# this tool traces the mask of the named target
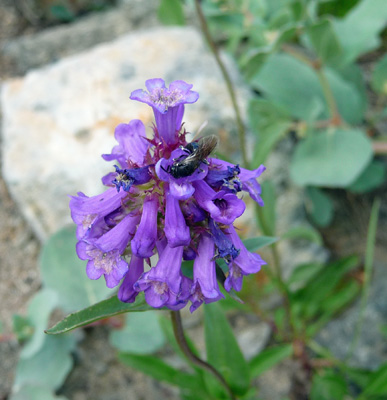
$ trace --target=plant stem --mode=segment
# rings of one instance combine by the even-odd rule
[[[317,60],[313,60],[295,48],[295,47],[284,44],[286,45],[282,45],[282,50],[291,55],[295,58],[302,62],[306,64],[313,69],[314,69],[318,77],[329,110],[331,115],[331,125],[338,126],[342,124],[343,122],[338,110],[335,98],[331,87],[324,71],[322,67],[321,61]]]
[[[293,337],[295,332],[292,316],[291,306],[289,297],[289,292],[283,278],[281,268],[280,259],[278,251],[276,244],[272,244],[274,245],[271,247],[273,259],[273,269],[274,269],[279,288],[282,293],[284,300],[284,306],[288,322],[289,327],[291,331]]]
[[[222,385],[225,389],[232,400],[236,400],[236,399],[227,383],[221,374],[211,365],[201,359],[194,354],[191,350],[186,340],[183,329],[180,311],[171,311],[171,319],[173,327],[174,334],[177,342],[180,348],[190,362],[210,372]]]
[[[195,0],[196,11],[198,15],[202,31],[207,41],[224,78],[227,87],[233,106],[235,113],[238,130],[238,133],[242,158],[245,168],[249,168],[249,163],[247,158],[246,147],[245,128],[241,116],[232,82],[227,70],[223,62],[220,57],[218,49],[211,35],[206,19],[204,15],[200,4],[200,0]]]

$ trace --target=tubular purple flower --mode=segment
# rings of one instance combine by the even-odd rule
[[[129,269],[119,289],[118,293],[118,297],[120,301],[128,303],[133,303],[139,293],[139,292],[134,289],[134,285],[144,272],[144,259],[136,256],[132,254],[131,260],[129,265]]]
[[[172,248],[168,245],[167,245],[161,254],[158,263],[141,277],[134,286],[137,291],[144,291],[146,300],[152,307],[159,308],[167,304],[167,303],[172,306],[178,304],[178,297],[181,292],[182,275],[180,269],[182,260],[183,246]]]
[[[155,169],[158,176],[162,181],[169,182],[169,186],[171,194],[176,198],[180,200],[185,200],[191,197],[195,190],[193,186],[192,187],[192,182],[204,179],[208,171],[208,166],[203,163],[190,175],[185,177],[179,178],[175,178],[170,174],[171,168],[175,161],[182,158],[187,157],[187,153],[181,149],[177,149],[172,152],[171,156],[168,160],[163,158],[159,160],[157,164]]]
[[[142,213],[141,220],[136,233],[132,241],[131,242],[131,246],[133,254],[139,257],[146,258],[153,256],[153,250],[155,246],[157,238],[157,216],[159,204],[159,200],[158,195],[152,195],[145,198]]]
[[[247,191],[252,199],[257,202],[261,207],[265,204],[260,196],[261,192],[261,187],[256,179],[264,172],[266,168],[264,165],[260,165],[257,169],[251,171],[240,167],[239,179],[242,184],[242,190]],[[235,167],[234,165],[225,161],[217,159],[211,158],[210,163],[209,174],[211,174],[211,170],[220,172],[225,171],[230,167],[232,168]]]
[[[215,192],[205,181],[195,181],[193,184],[195,191],[194,196],[200,207],[209,212],[211,217],[216,221],[227,225],[233,223],[235,219],[242,215],[245,209],[245,205],[243,201],[239,199],[236,195],[223,191]]]
[[[215,262],[213,261],[214,251],[214,243],[212,238],[208,235],[204,234],[201,238],[198,248],[198,254],[194,261],[193,276],[193,283],[191,291],[191,298],[192,304],[190,308],[191,312],[195,311],[203,302],[210,303],[219,300],[224,297],[219,288],[216,278]]]
[[[86,236],[92,227],[97,221],[100,218],[109,214],[121,206],[122,199],[127,196],[126,192],[122,191],[118,193],[115,188],[110,188],[100,195],[89,197],[78,191],[78,196],[70,196],[71,199],[69,205],[71,212],[71,216],[73,220],[77,225],[77,239],[81,239]]]
[[[235,259],[239,254],[239,249],[236,248],[232,242],[229,235],[226,235],[220,228],[216,222],[209,218],[209,223],[208,223],[212,237],[217,249],[215,256],[215,258],[222,258],[228,263]]]
[[[224,286],[227,291],[230,291],[232,287],[235,291],[241,291],[243,276],[254,273],[258,272],[260,270],[261,266],[266,264],[258,254],[249,252],[246,248],[236,232],[234,226],[229,226],[226,231],[230,236],[231,240],[235,246],[239,248],[240,252],[238,256],[229,264],[229,274],[225,282]]]
[[[116,173],[115,179],[111,182],[116,186],[117,191],[120,191],[121,186],[124,191],[129,192],[130,188],[134,185],[140,185],[149,182],[152,177],[149,171],[149,166],[139,168],[125,169],[121,169],[115,165]]]
[[[123,168],[128,167],[128,159],[131,164],[136,164],[139,166],[143,166],[145,156],[150,145],[146,138],[145,125],[139,120],[135,119],[126,124],[119,124],[115,130],[115,137],[119,144],[113,147],[111,154],[103,154],[102,157],[105,161],[117,160]]]
[[[128,269],[128,265],[121,257],[125,250],[131,237],[133,236],[138,220],[138,216],[129,214],[119,223],[113,228],[98,239],[85,240],[79,241],[76,247],[79,258],[85,260],[89,260],[86,269],[87,274],[90,279],[98,279],[104,274],[107,287],[112,288],[118,285],[120,281],[126,273]]]
[[[205,180],[212,188],[217,189],[221,189],[228,192],[234,193],[234,194],[242,190],[242,184],[239,178],[240,170],[239,164],[232,167],[228,166],[226,170],[209,169],[208,173]]]
[[[190,231],[186,223],[182,212],[180,207],[179,200],[173,197],[169,191],[168,191],[166,195],[165,223],[164,231],[170,247],[185,246],[189,244],[191,240]]]
[[[132,92],[130,98],[147,104],[153,108],[156,124],[160,137],[168,145],[177,143],[177,137],[176,133],[180,128],[184,111],[184,104],[196,102],[199,97],[199,93],[190,90],[193,86],[182,81],[178,80],[171,83],[167,90],[164,79],[158,78],[147,80],[145,84],[148,92],[141,89],[136,90]]]
[[[203,209],[199,207],[196,201],[191,198],[191,199],[186,202],[185,201],[182,205],[182,210],[184,215],[187,220],[193,223],[200,222],[206,219],[207,218],[207,214],[206,213]]]

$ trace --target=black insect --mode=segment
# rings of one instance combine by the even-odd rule
[[[187,144],[183,149],[188,155],[187,156],[183,155],[176,159],[175,159],[173,164],[168,167],[166,172],[170,173],[175,179],[186,177],[192,175],[199,167],[201,163],[209,164],[206,159],[212,152],[216,147],[218,143],[217,136],[212,135],[201,138],[198,142],[192,142]]]

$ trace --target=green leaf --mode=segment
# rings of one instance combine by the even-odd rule
[[[324,264],[320,264],[320,263],[315,262],[313,263],[309,263],[300,265],[295,268],[292,273],[287,282],[288,282],[289,285],[296,283],[304,282],[306,286],[306,284],[317,276],[321,270],[325,267]]]
[[[383,162],[375,160],[373,160],[363,171],[359,177],[347,188],[354,193],[363,193],[371,191],[375,189],[384,183],[385,179],[385,167]]]
[[[319,132],[315,132],[299,143],[293,155],[290,170],[291,176],[295,183],[301,186],[310,185],[328,187],[346,187],[353,183],[360,175],[367,165],[371,160],[373,152],[371,143],[365,133],[357,129],[346,130],[340,129],[334,129]]]
[[[358,56],[371,50],[375,49],[379,46],[380,42],[379,34],[386,24],[387,18],[387,9],[385,0],[363,0],[354,8],[348,13],[344,19],[338,19],[334,21],[335,30],[343,49],[344,55],[343,63],[347,64],[355,60]]]
[[[309,215],[312,219],[315,224],[321,227],[327,226],[331,221],[333,217],[333,205],[331,200],[329,196],[325,194],[322,190],[314,187],[308,187],[306,190],[306,196],[305,203],[306,209]]]
[[[387,95],[387,55],[385,55],[374,67],[373,71],[372,76],[371,84],[374,91]]]
[[[114,296],[77,312],[70,314],[51,328],[45,331],[48,334],[61,334],[86,325],[96,321],[124,313],[131,312],[141,312],[155,309],[146,303],[143,292],[137,296],[135,303],[124,303],[118,300],[117,296]]]
[[[339,375],[334,373],[334,371],[330,370],[321,375],[315,374],[313,378],[311,391],[310,396],[310,400],[343,400],[345,395],[347,394],[347,386],[344,378]]]
[[[145,313],[128,313],[125,318],[126,322],[123,329],[115,330],[110,333],[109,340],[112,346],[123,352],[128,352],[134,354],[150,354],[160,349],[165,344],[165,339],[159,324],[157,315],[153,310]]]
[[[274,104],[288,110],[293,117],[305,120],[314,119],[324,111],[324,100],[323,95],[318,78],[314,71],[307,65],[286,54],[273,54],[267,60],[263,66],[250,82],[253,88],[263,91]],[[319,106],[319,113],[315,117],[316,102]]]
[[[315,243],[319,245],[323,244],[322,238],[320,234],[317,230],[310,226],[303,225],[299,225],[291,228],[284,234],[282,235],[281,239],[304,239]]]
[[[201,379],[196,375],[186,373],[178,370],[172,367],[157,357],[144,355],[137,355],[126,353],[119,353],[119,360],[125,364],[142,372],[147,375],[148,375],[157,380],[167,382],[173,385],[188,389],[200,391],[202,384]]]
[[[246,393],[249,387],[250,382],[248,366],[244,358],[229,324],[226,317],[217,303],[213,303],[204,305],[205,342],[206,340],[207,361],[217,369],[219,373],[223,376],[233,392],[238,395],[242,395]]]
[[[26,340],[31,338],[34,332],[34,327],[29,319],[20,315],[14,314],[12,319],[13,325],[13,331],[16,336],[18,341],[20,342],[24,342]]]
[[[351,270],[358,266],[358,257],[348,257],[328,265],[303,288],[297,291],[293,296],[293,303],[298,303],[301,305],[304,318],[312,318],[315,314],[319,314],[321,311],[323,301],[331,296],[335,296],[337,294],[335,291],[342,278]]]
[[[363,392],[358,398],[358,400],[365,400],[371,398],[372,396],[376,396],[387,395],[387,364],[383,364],[383,365],[379,367],[377,371],[374,371],[370,377],[370,380],[368,384],[365,388]]]
[[[248,251],[253,252],[257,251],[257,250],[270,245],[278,241],[278,238],[274,237],[263,236],[259,236],[259,237],[244,239],[243,242]]]
[[[327,19],[323,20],[319,20],[314,24],[306,28],[306,33],[309,39],[311,44],[321,61],[325,63],[333,63],[339,57],[342,50],[331,21]]]
[[[56,390],[62,385],[66,377],[72,368],[73,362],[70,352],[75,348],[75,340],[74,335],[64,335],[59,337],[46,336],[43,344],[39,351],[29,358],[21,358],[17,364],[14,385],[15,390],[27,384],[46,387],[52,390]]]
[[[61,230],[49,238],[43,247],[40,257],[40,262],[42,279],[44,286],[54,290],[59,296],[58,303],[65,312],[71,312],[88,306],[102,300],[108,296],[112,291],[106,287],[103,277],[97,281],[93,281],[88,278],[85,271],[86,263],[78,258],[75,249],[76,244],[75,227],[71,226]]]
[[[266,95],[268,99],[276,105],[283,107],[295,118],[307,121],[312,121],[321,118],[325,119],[329,117],[330,113],[322,89],[320,81],[315,70],[305,63],[287,54],[274,54],[269,57],[264,65],[260,70],[251,80],[252,87],[261,91]],[[361,121],[364,111],[361,95],[355,86],[344,79],[340,74],[333,70],[327,68],[324,71],[335,98],[339,112],[348,123],[356,123]]]
[[[44,331],[47,327],[48,321],[51,313],[58,303],[58,296],[52,289],[44,289],[36,294],[31,301],[28,307],[28,316],[34,328],[34,332],[32,337],[24,346],[20,354],[20,358],[28,358],[35,354],[42,346],[45,339],[45,335]]]
[[[69,400],[63,396],[56,396],[51,389],[41,386],[37,386],[32,384],[30,385],[25,385],[20,388],[17,392],[13,393],[9,399],[10,400]]]
[[[257,138],[256,144],[254,150],[253,161],[251,167],[256,168],[265,161],[267,157],[280,139],[284,137],[291,125],[291,121],[287,112],[281,108],[276,106],[272,103],[264,99],[254,99],[250,101],[248,109],[249,123],[250,127],[255,134]]]
[[[178,0],[161,0],[161,2],[157,13],[160,21],[165,25],[181,25],[181,26],[185,25],[185,21],[183,8],[182,1]]]
[[[277,364],[286,359],[292,356],[293,352],[293,347],[290,343],[281,345],[265,349],[259,354],[255,357],[249,362],[250,373],[252,378],[254,378],[260,375],[267,370],[273,367]]]
[[[67,6],[63,4],[55,4],[57,5],[52,5],[49,10],[52,17],[57,20],[63,22],[70,22],[74,20],[75,18],[75,13]]]

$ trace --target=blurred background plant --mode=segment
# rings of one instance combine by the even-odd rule
[[[387,398],[387,362],[373,369],[355,367],[351,362],[352,353],[357,346],[370,288],[381,195],[385,200],[386,183],[387,57],[385,53],[387,42],[387,8],[384,0],[202,0],[200,6],[205,18],[200,28],[204,31],[208,28],[212,44],[233,56],[252,95],[249,101],[247,117],[247,142],[242,137],[241,156],[251,169],[265,163],[280,141],[286,138],[292,143],[293,149],[290,165],[286,166],[294,183],[304,191],[304,206],[312,225],[292,228],[284,233],[278,231],[276,188],[270,180],[262,184],[265,207],[256,209],[256,223],[263,237],[246,239],[245,244],[252,252],[264,247],[270,265],[257,275],[247,279],[239,296],[245,303],[241,304],[229,297],[217,304],[206,305],[204,313],[206,359],[223,375],[236,399],[260,399],[255,379],[287,358],[296,359],[303,372],[300,382],[294,382],[292,398],[317,400],[364,399],[381,400]],[[114,298],[105,300],[110,293],[102,283],[89,281],[84,273],[84,263],[76,258],[74,229],[70,228],[58,232],[44,245],[40,258],[42,288],[29,303],[27,316],[14,315],[14,333],[23,346],[15,377],[15,394],[10,399],[42,399],[63,398],[54,394],[63,384],[72,367],[74,350],[82,335],[81,330],[52,337],[43,333],[48,324],[71,312],[76,312],[51,329],[51,333],[62,333],[91,322],[109,325],[109,343],[118,350],[120,361],[157,379],[179,387],[181,399],[226,399],[230,397],[218,383],[185,357],[177,343],[169,319],[155,311],[139,312],[149,309],[141,298],[132,305],[118,303]],[[364,248],[351,255],[334,247],[335,237],[329,237],[337,208],[342,207],[341,199],[365,199],[373,205],[368,219],[367,238]],[[114,1],[19,1],[15,2],[20,11],[31,24],[52,24],[72,21],[85,13],[114,5]],[[255,314],[270,326],[272,334],[269,346],[248,360],[242,355],[226,315],[235,313]],[[352,344],[346,358],[338,358],[315,339],[325,325],[359,298],[359,313],[347,341]],[[333,254],[328,263],[314,262],[300,265],[284,274],[279,244],[291,240],[303,240],[332,246]],[[195,18],[195,1],[161,0],[158,10],[159,21],[167,25],[182,25]],[[167,343],[186,363],[183,369],[168,364],[162,357],[162,349]],[[192,353],[199,354],[192,340],[188,338]],[[254,149],[244,156],[244,148]]]

